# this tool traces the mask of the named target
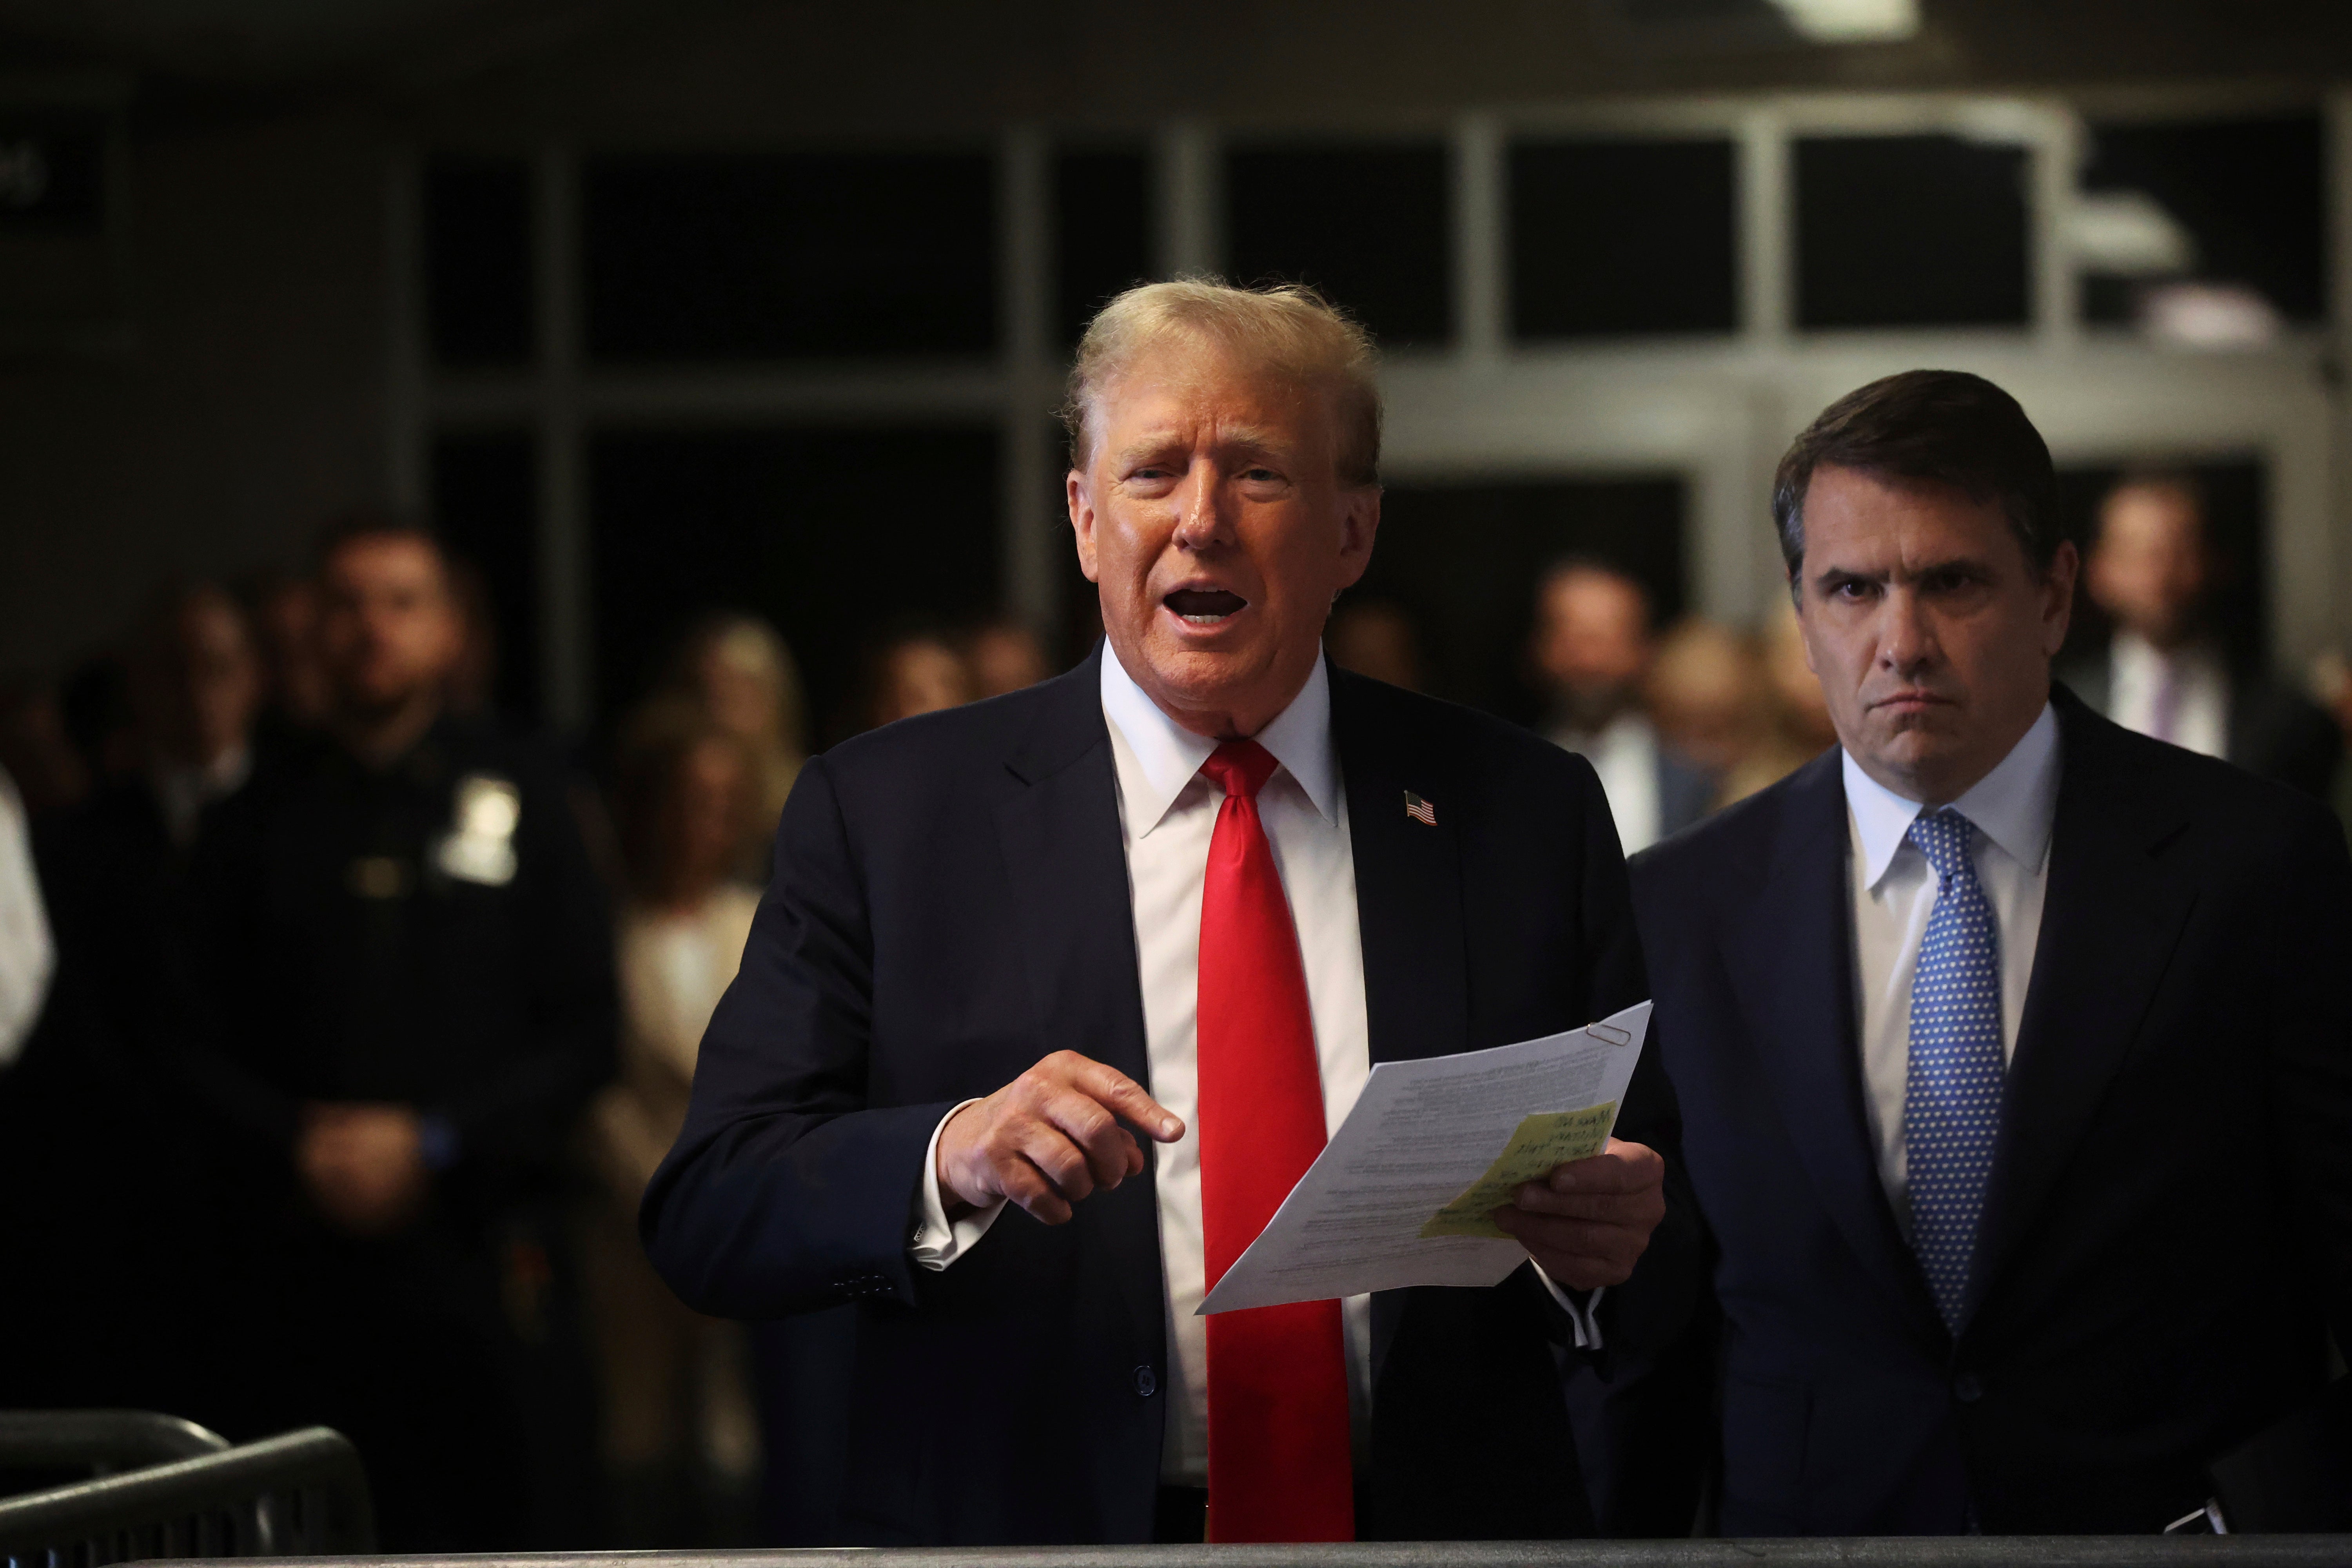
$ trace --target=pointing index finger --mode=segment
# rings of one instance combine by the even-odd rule
[[[1184,1125],[1129,1077],[1103,1064],[1091,1063],[1092,1071],[1085,1076],[1081,1086],[1097,1100],[1159,1142],[1171,1142],[1183,1136]]]

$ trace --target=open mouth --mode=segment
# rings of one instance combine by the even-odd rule
[[[1190,588],[1178,590],[1166,595],[1163,600],[1164,605],[1189,624],[1201,626],[1214,626],[1247,606],[1247,601],[1236,594],[1222,589]]]

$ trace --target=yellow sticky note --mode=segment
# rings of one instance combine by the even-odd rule
[[[1577,1110],[1531,1114],[1523,1119],[1495,1162],[1483,1175],[1421,1227],[1420,1237],[1470,1237],[1511,1239],[1491,1219],[1491,1210],[1509,1205],[1518,1186],[1545,1178],[1555,1165],[1595,1155],[1605,1147],[1618,1107],[1615,1101]]]

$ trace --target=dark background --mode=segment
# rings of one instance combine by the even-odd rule
[[[110,82],[88,108],[0,99],[0,161],[21,143],[47,160],[38,195],[0,193],[0,674],[58,674],[114,636],[157,581],[299,565],[319,524],[354,507],[395,505],[397,411],[433,390],[465,405],[422,432],[419,504],[480,570],[500,626],[499,704],[526,722],[548,718],[539,395],[551,311],[574,311],[588,379],[846,374],[925,386],[1002,373],[1010,337],[1000,137],[1015,126],[1045,141],[1047,342],[1066,347],[1102,300],[1167,265],[1155,141],[1188,122],[1211,131],[1216,267],[1242,279],[1305,279],[1361,315],[1402,363],[1459,349],[1452,126],[1466,112],[1497,115],[1503,146],[1504,356],[1724,352],[1741,331],[1738,150],[1722,132],[1564,129],[1546,107],[1790,91],[2036,96],[2076,102],[2086,124],[2084,190],[2143,192],[2180,224],[2197,256],[2178,278],[2085,276],[2083,311],[2100,337],[2135,333],[2150,292],[2180,281],[2244,289],[2295,334],[2325,322],[2328,276],[2325,92],[2352,68],[2352,7],[2293,0],[1925,0],[1919,34],[1888,45],[1809,47],[1764,0],[1487,0],[1075,7],[1037,0],[972,9],[898,0],[846,7],[743,0],[397,0],[286,22],[257,0],[193,0],[171,12],[0,0],[0,54],[31,83]],[[1058,500],[1005,518],[1006,433],[1031,416],[944,398],[928,413],[876,415],[803,397],[787,413],[583,408],[592,721],[632,699],[666,637],[700,611],[730,605],[775,616],[811,677],[814,711],[838,713],[869,638],[907,615],[968,620],[1003,605],[1003,527],[1054,529]],[[2023,157],[2014,146],[1953,134],[1811,135],[1790,149],[1791,337],[1760,369],[1863,334],[1960,333],[1937,342],[2021,343],[2033,299]],[[1533,572],[1563,550],[1623,559],[1669,612],[1690,600],[1693,518],[1677,475],[1509,469],[1397,487],[1370,584],[1418,615],[1444,689],[1508,712],[1527,702],[1517,660]],[[2259,648],[2272,484],[2249,453],[2208,476],[2232,572],[2229,635]],[[394,254],[412,245],[426,364],[404,368]],[[1065,564],[1055,657],[1087,642],[1083,587]],[[538,173],[551,148],[577,158],[561,214],[544,211]],[[414,158],[418,224],[404,239],[386,193]],[[569,249],[578,270],[551,293],[547,258]],[[2069,479],[2084,515],[2098,477]]]

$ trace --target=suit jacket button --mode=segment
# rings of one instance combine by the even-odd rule
[[[1963,1372],[1956,1377],[1953,1384],[1953,1394],[1962,1404],[1974,1404],[1981,1398],[1984,1391],[1982,1382],[1979,1375],[1971,1372]]]
[[[1156,1394],[1158,1385],[1155,1370],[1150,1364],[1135,1367],[1133,1375],[1135,1391],[1139,1397],[1148,1398]]]

